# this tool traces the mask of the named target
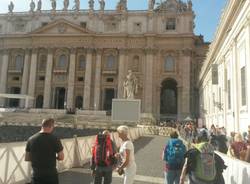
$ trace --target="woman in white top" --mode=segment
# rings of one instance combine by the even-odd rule
[[[123,141],[119,151],[119,156],[120,156],[122,160],[122,164],[120,166],[117,170],[118,174],[122,174],[124,170],[124,180],[123,184],[133,184],[134,179],[136,174],[136,166],[134,152],[134,148],[133,144],[131,140],[129,140],[128,135],[129,128],[126,126],[119,126],[117,129],[118,134],[119,136],[122,140]]]

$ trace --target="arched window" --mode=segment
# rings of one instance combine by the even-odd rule
[[[41,55],[39,61],[38,71],[45,71],[46,69],[47,56],[45,55]]]
[[[138,71],[139,69],[139,55],[138,57],[137,55],[133,57],[132,70],[134,71]]]
[[[114,68],[115,62],[115,57],[113,55],[109,55],[107,58],[106,67],[108,69],[110,69]]]
[[[62,54],[64,55],[62,55],[59,57],[58,68],[61,69],[65,68],[67,63],[67,59],[66,55]]]
[[[168,56],[165,58],[164,68],[166,72],[171,72],[175,70],[175,62],[173,58],[174,57]]]
[[[81,70],[85,70],[86,66],[86,59],[84,55],[81,55],[79,58],[78,68]]]
[[[15,70],[19,70],[18,71],[22,70],[23,66],[23,56],[19,55],[17,55],[15,59]]]

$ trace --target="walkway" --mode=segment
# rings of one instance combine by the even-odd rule
[[[137,173],[136,178],[134,184],[163,184],[163,161],[161,161],[161,153],[166,141],[166,137],[158,136],[146,136],[148,137],[143,137],[139,139],[134,142],[135,148],[135,154],[137,166]],[[90,170],[86,167],[86,168],[71,169],[71,170],[60,174],[60,184],[89,184],[93,181],[90,174]],[[115,173],[113,175],[113,184],[122,184],[122,178]]]

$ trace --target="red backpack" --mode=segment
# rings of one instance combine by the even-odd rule
[[[114,153],[111,139],[109,135],[98,134],[96,137],[95,144],[93,147],[92,152],[93,161],[95,162],[95,165],[100,166],[109,166],[113,165],[112,156],[113,158]]]

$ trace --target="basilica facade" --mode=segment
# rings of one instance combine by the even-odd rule
[[[196,36],[193,31],[194,25],[194,14],[191,1],[185,3],[178,0],[168,0],[156,5],[153,0],[149,0],[147,10],[127,10],[127,1],[119,0],[116,10],[105,10],[105,2],[100,0],[100,10],[94,10],[94,1],[90,0],[88,10],[79,10],[79,1],[75,1],[74,10],[69,10],[67,3],[62,10],[58,10],[52,0],[52,10],[42,10],[42,5],[38,4],[36,9],[32,3],[28,12],[15,13],[13,5],[9,7],[9,13],[0,15],[0,94],[21,94],[33,97],[26,106],[23,100],[0,98],[0,107],[10,107],[48,109],[75,109],[101,111],[110,111],[113,98],[123,98],[123,84],[128,70],[132,70],[138,81],[138,88],[135,98],[141,100],[141,112],[145,114],[151,114],[157,119],[171,118],[176,119],[182,119],[188,116],[198,117],[198,89],[196,88],[198,73],[206,52],[208,44],[204,43],[202,36]]]

